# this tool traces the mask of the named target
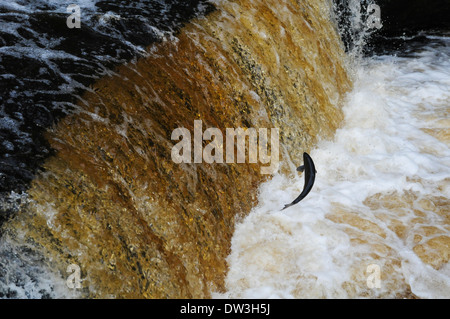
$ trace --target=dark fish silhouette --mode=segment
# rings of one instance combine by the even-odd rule
[[[287,208],[296,204],[306,197],[311,190],[313,186],[315,180],[315,176],[317,172],[315,169],[315,166],[313,161],[311,157],[305,151],[303,155],[304,165],[301,166],[297,168],[297,171],[303,172],[304,170],[305,174],[305,182],[303,190],[299,196],[291,203],[286,205],[285,206],[282,210],[286,209]]]

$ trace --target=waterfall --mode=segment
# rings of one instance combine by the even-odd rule
[[[412,25],[407,13],[398,13],[409,1],[337,0],[219,0],[171,1],[165,0],[119,1],[83,0],[72,6],[61,0],[0,0],[0,83],[4,92],[0,97],[0,298],[448,298],[450,289],[449,182],[449,39],[445,32],[403,33]],[[312,190],[300,203],[280,211],[303,191],[304,175],[295,169],[303,163],[304,151],[311,156],[317,172]],[[423,1],[417,1],[417,13],[438,28],[449,24],[444,8],[431,8]]]
[[[2,227],[2,251],[9,287],[4,294],[36,297],[51,296],[178,298],[193,297],[197,298],[210,297],[212,292],[223,291],[231,239],[236,221],[243,219],[258,202],[258,186],[272,176],[261,173],[262,162],[252,161],[225,163],[175,163],[170,155],[173,147],[172,132],[180,127],[194,133],[194,121],[202,120],[203,130],[214,128],[225,134],[227,129],[279,129],[280,172],[288,174],[294,165],[300,165],[303,152],[308,151],[320,140],[331,138],[344,119],[341,108],[344,95],[351,87],[344,50],[334,21],[332,4],[328,1],[254,1],[214,1],[214,9],[187,22],[176,32],[161,35],[158,41],[147,46],[140,57],[114,67],[112,71],[98,78],[81,93],[71,112],[45,131],[44,136],[54,154],[46,158],[19,205],[18,212]],[[73,269],[78,269],[81,289],[71,289],[65,284]]]

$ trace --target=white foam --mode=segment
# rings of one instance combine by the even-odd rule
[[[447,47],[431,48],[411,58],[384,57],[367,61],[357,69],[357,77],[354,90],[349,94],[347,103],[344,108],[345,126],[338,130],[333,141],[322,141],[310,154],[314,160],[318,172],[313,190],[302,202],[281,212],[281,208],[298,196],[304,185],[303,175],[292,178],[278,175],[260,187],[259,204],[236,228],[232,241],[232,251],[228,258],[229,270],[226,280],[227,293],[213,295],[217,297],[256,298],[338,298],[394,296],[408,285],[415,295],[424,298],[449,297],[450,277],[449,264],[437,270],[426,264],[414,253],[410,241],[401,239],[385,225],[373,217],[373,212],[362,203],[367,197],[378,193],[414,191],[422,195],[450,196],[448,187],[442,187],[439,194],[434,183],[450,177],[450,147],[420,129],[432,125],[422,114],[432,114],[440,107],[447,107],[450,100],[449,39],[440,38],[447,42]],[[351,245],[351,236],[347,231],[348,227],[325,218],[337,205],[342,205],[378,225],[386,234],[385,238],[373,235],[394,251],[393,255],[400,256],[401,264],[387,280],[383,287],[377,290],[364,288],[367,275],[363,271],[370,260],[371,248],[367,245]],[[411,217],[396,216],[396,211],[382,211],[408,223]],[[388,263],[389,256],[376,261],[382,266]],[[421,178],[421,183],[407,177]],[[441,220],[434,215],[429,220]],[[431,147],[433,152],[421,151]],[[392,290],[392,284],[400,291]]]

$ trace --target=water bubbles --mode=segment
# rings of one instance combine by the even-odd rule
[[[448,220],[450,168],[450,145],[442,138],[420,128],[425,127],[430,129],[443,123],[432,119],[442,119],[442,108],[448,112],[448,78],[442,75],[448,71],[448,62],[437,57],[449,54],[450,42],[448,38],[439,38],[448,45],[440,48],[440,54],[435,54],[435,47],[426,47],[414,58],[386,58],[368,59],[359,65],[354,90],[349,94],[344,110],[346,117],[344,126],[337,131],[333,141],[322,141],[311,153],[318,171],[315,187],[308,197],[298,205],[283,213],[277,211],[287,199],[297,195],[303,184],[302,178],[277,176],[261,186],[259,204],[236,229],[229,258],[230,268],[227,279],[228,297],[251,297],[268,296],[303,298],[419,297],[424,298],[447,298],[450,290]],[[373,273],[365,273],[369,265],[377,265],[380,277],[376,287],[370,288],[367,283]],[[277,259],[277,267],[271,267],[271,259]]]

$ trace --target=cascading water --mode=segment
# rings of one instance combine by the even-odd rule
[[[298,195],[304,184],[302,176],[279,175],[261,186],[258,206],[237,226],[232,242],[232,252],[228,258],[230,269],[226,281],[227,297],[242,298],[411,298],[450,298],[450,269],[449,265],[450,237],[449,213],[450,209],[450,137],[449,132],[450,39],[443,37],[432,37],[439,45],[424,47],[422,51],[403,58],[382,56],[366,60],[358,66],[354,89],[348,96],[344,108],[345,118],[343,127],[338,130],[333,140],[321,140],[311,152],[317,171],[316,183],[310,195],[299,204],[281,212],[280,208]],[[373,282],[373,275],[379,275],[378,285]]]
[[[260,173],[261,163],[187,163],[177,164],[171,159],[172,132],[180,127],[192,132],[195,120],[201,120],[204,128],[280,128],[281,157],[292,157],[294,162],[321,137],[331,138],[342,120],[341,101],[351,85],[345,66],[345,56],[336,27],[331,23],[332,9],[328,1],[301,2],[281,1],[217,1],[209,14],[191,20],[180,30],[147,47],[145,56],[114,68],[112,72],[90,84],[79,98],[74,110],[46,131],[44,137],[55,154],[46,159],[19,203],[8,201],[18,211],[2,226],[2,295],[12,297],[56,297],[61,296],[151,298],[209,297],[213,291],[224,291],[224,279],[227,269],[226,261],[236,218],[245,216],[256,203],[258,185],[269,177]],[[80,288],[72,289],[66,285],[67,268],[78,270]],[[288,171],[285,163],[280,169]]]
[[[401,57],[389,56],[361,57],[368,37],[375,30],[364,27],[364,10],[349,1],[350,7],[338,7],[337,11],[346,14],[344,26],[351,29],[343,33],[349,37],[347,47],[354,77],[354,87],[343,108],[345,119],[332,140],[320,140],[310,154],[314,158],[317,174],[314,189],[302,202],[286,210],[279,211],[300,193],[305,182],[303,176],[293,171],[292,175],[280,174],[260,187],[258,204],[246,218],[237,225],[232,241],[232,253],[228,256],[229,270],[226,280],[227,293],[215,297],[242,298],[450,298],[450,227],[449,223],[450,201],[450,142],[449,127],[450,41],[448,37],[422,34],[420,42],[410,46]]]
[[[0,216],[0,296],[8,298],[163,298],[254,297],[258,298],[449,297],[449,162],[448,101],[450,41],[444,36],[427,36],[427,44],[403,57],[384,56],[362,58],[364,42],[374,30],[364,24],[371,1],[338,1],[345,4],[336,10],[330,1],[231,1],[219,0],[193,3],[162,1],[81,1],[85,27],[70,33],[65,25],[66,9],[57,1],[26,1],[0,2],[2,25],[2,75],[8,94],[3,94],[0,124],[2,154],[0,207],[6,217]],[[279,128],[281,170],[273,176],[261,175],[261,163],[175,163],[171,157],[173,131],[181,127],[194,132],[194,121],[200,120],[205,128]],[[313,157],[318,174],[312,192],[298,204],[280,212],[303,188],[303,176],[296,172],[305,150]],[[340,33],[350,41],[342,44],[336,23],[340,14],[346,22]],[[81,41],[78,47],[70,46],[74,36]],[[21,60],[24,70],[12,68]],[[78,274],[80,282],[67,281]]]

